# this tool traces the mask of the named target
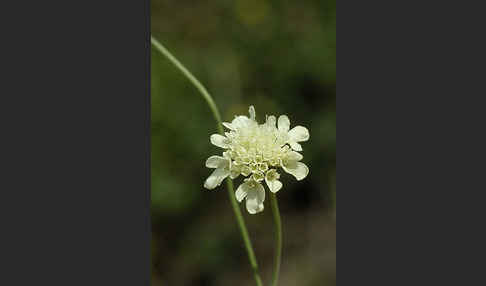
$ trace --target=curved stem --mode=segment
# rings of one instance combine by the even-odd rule
[[[274,193],[270,193],[270,197],[271,205],[275,226],[275,242],[274,265],[274,269],[272,277],[272,286],[276,286],[278,283],[279,274],[280,270],[281,257],[282,245],[282,233],[281,220],[276,196]]]
[[[167,58],[168,58],[171,63],[182,72],[187,79],[196,87],[208,104],[218,125],[218,132],[223,135],[223,128],[221,122],[222,122],[220,114],[216,105],[212,98],[206,89],[182,64],[159,42],[155,38],[151,36],[151,42],[153,46]]]
[[[208,104],[217,123],[218,132],[222,135],[224,135],[220,113],[214,101],[206,89],[183,65],[159,42],[155,38],[151,36],[151,44],[160,52],[177,68],[181,71],[184,75],[199,91]],[[262,282],[258,272],[258,265],[256,259],[248,233],[241,211],[235,197],[233,184],[231,178],[226,179],[229,197],[236,219],[238,225],[246,248],[257,286],[263,286]]]

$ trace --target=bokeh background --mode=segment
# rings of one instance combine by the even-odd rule
[[[288,114],[292,126],[303,125],[310,129],[310,140],[303,143],[303,160],[310,168],[309,176],[300,183],[284,172],[282,176],[283,188],[278,194],[283,226],[283,250],[280,285],[336,285],[335,194],[336,138],[336,35],[335,0],[311,1],[270,1],[266,0],[198,1],[151,0],[151,23],[152,35],[165,45],[206,86],[218,105],[224,121],[231,121],[235,114],[247,114],[249,104],[255,106],[258,120],[263,122],[266,114]],[[151,55],[152,139],[152,282],[152,286],[183,285],[254,285],[250,267],[224,185],[212,191],[203,188],[203,182],[212,171],[203,165],[208,156],[222,153],[220,149],[210,144],[209,136],[217,130],[210,110],[195,88],[162,56],[153,48]],[[254,247],[264,283],[269,284],[273,264],[273,229],[271,209],[266,199],[265,211],[257,215],[249,215],[240,203]]]

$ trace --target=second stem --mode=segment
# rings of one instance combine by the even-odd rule
[[[275,228],[275,238],[274,269],[272,279],[272,286],[277,286],[279,276],[281,259],[282,245],[282,232],[281,219],[276,195],[274,193],[270,193],[270,198],[272,211],[274,220]]]

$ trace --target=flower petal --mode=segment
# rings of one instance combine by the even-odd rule
[[[298,143],[294,141],[289,141],[288,143],[293,150],[297,151],[301,151],[303,150],[301,145]]]
[[[241,166],[236,165],[232,164],[229,165],[231,165],[230,168],[230,178],[233,179],[237,178],[240,175],[241,171]]]
[[[266,183],[269,188],[270,191],[274,193],[278,192],[282,187],[283,185],[280,181],[275,179],[276,180],[267,180],[267,178],[265,178]]]
[[[222,125],[227,128],[231,130],[235,130],[235,128],[232,124],[227,122],[223,122]]]
[[[275,128],[275,123],[277,122],[277,118],[276,120],[275,116],[271,115],[267,117],[267,121],[265,123],[267,126]]]
[[[228,139],[225,137],[219,134],[214,134],[210,136],[210,140],[212,144],[218,147],[224,148],[228,148]]]
[[[247,190],[246,205],[247,211],[251,214],[255,214],[259,212],[263,211],[264,207],[263,204],[265,197],[265,192],[263,187],[261,184],[254,182],[247,182],[248,192]]]
[[[256,114],[254,106],[250,106],[249,109],[249,111],[250,119],[255,120],[256,116]]]
[[[297,126],[293,128],[288,132],[290,139],[297,142],[306,141],[309,139],[309,133],[308,129],[302,126]]]
[[[247,176],[251,173],[251,169],[248,166],[244,165],[241,168],[241,173],[243,176]]]
[[[253,121],[246,116],[243,116],[239,115],[241,116],[236,116],[231,123],[231,124],[235,129],[242,128],[249,126]]]
[[[241,202],[247,195],[247,186],[246,188],[245,183],[242,183],[237,189],[235,193],[235,196],[238,202]]]
[[[221,168],[226,166],[230,163],[229,162],[226,158],[219,156],[211,156],[206,160],[206,164],[205,164],[207,168]]]
[[[299,161],[303,159],[303,156],[299,153],[294,151],[290,151],[287,155],[287,158],[285,158],[289,161]]]
[[[215,188],[221,184],[221,182],[231,173],[227,170],[222,168],[217,168],[219,169],[214,170],[212,174],[207,178],[204,184],[205,188],[210,190]]]
[[[285,115],[280,115],[278,119],[278,130],[284,132],[288,132],[290,127],[290,122],[289,118]]]
[[[247,211],[251,214],[255,214],[263,211],[264,210],[264,206],[262,202],[262,204],[255,205],[252,203],[249,204],[248,197],[246,202]]]
[[[301,180],[305,178],[308,175],[309,171],[308,167],[303,163],[295,161],[288,161],[281,164],[281,165],[285,172],[286,172],[294,176],[297,180]]]

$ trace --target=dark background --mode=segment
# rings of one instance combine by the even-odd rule
[[[150,9],[148,1],[84,1],[76,2],[49,1],[1,1],[0,8],[2,43],[0,47],[0,72],[3,76],[0,85],[0,219],[0,285],[22,286],[27,285],[91,285],[150,286],[150,190],[149,186],[150,134],[150,88],[148,79],[150,75]]]
[[[229,121],[237,114],[247,114],[248,106],[254,104],[259,122],[264,121],[266,114],[288,114],[292,126],[302,125],[310,130],[310,140],[303,143],[303,160],[310,168],[310,175],[300,183],[286,173],[281,176],[284,186],[278,195],[283,224],[283,252],[280,285],[335,285],[335,194],[336,138],[336,34],[335,1],[169,1],[151,0],[151,34],[162,43],[208,88],[220,110],[224,121]],[[221,153],[221,149],[209,144],[209,136],[217,131],[214,120],[206,103],[189,81],[156,50],[152,49],[151,57],[152,137],[152,285],[250,285],[254,283],[249,264],[224,185],[210,191],[203,188],[203,182],[212,171],[203,165],[207,157]],[[249,215],[241,204],[260,267],[263,280],[269,282],[273,265],[273,227],[271,211],[267,199],[265,211],[257,215]]]

